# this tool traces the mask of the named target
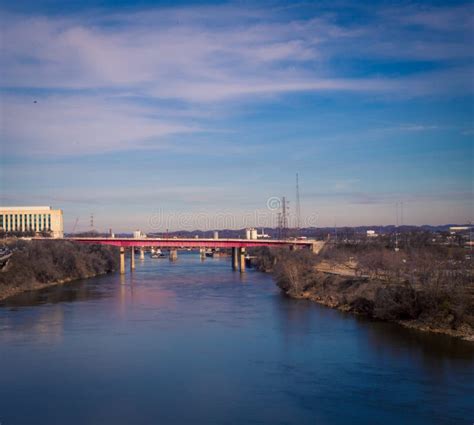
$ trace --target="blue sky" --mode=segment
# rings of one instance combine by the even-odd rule
[[[403,202],[405,224],[435,224],[470,221],[473,217],[472,190],[473,146],[473,5],[466,2],[230,2],[60,1],[2,2],[1,111],[1,203],[7,205],[50,205],[64,209],[66,231],[79,218],[77,230],[87,230],[91,212],[100,231],[112,227],[115,231],[242,227],[246,225],[268,226],[275,222],[275,211],[267,209],[268,198],[288,196],[291,212],[295,211],[295,173],[299,173],[303,223],[321,226],[394,224],[396,203]]]

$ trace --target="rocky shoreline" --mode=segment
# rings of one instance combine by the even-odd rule
[[[474,343],[474,333],[471,327],[464,326],[459,329],[451,329],[444,327],[437,327],[419,320],[394,320],[393,322],[410,329],[414,329],[419,331],[447,335],[465,340]],[[300,294],[285,294],[288,296],[295,299],[305,299],[317,303],[326,307],[337,309],[344,312],[348,312],[357,315],[363,315],[374,319],[374,317],[363,312],[357,311],[349,304],[337,301],[334,297],[325,298],[307,291]]]

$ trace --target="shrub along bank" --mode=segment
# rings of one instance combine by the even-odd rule
[[[255,266],[260,270],[272,272],[277,284],[286,295],[297,298],[306,298],[328,306],[382,320],[398,322],[408,327],[448,334],[474,340],[474,289],[471,263],[463,251],[427,247],[397,252],[380,246],[343,246],[332,245],[325,247],[321,255],[314,255],[307,251],[271,251],[267,249],[261,249],[256,252]]]
[[[0,271],[0,299],[28,290],[37,289],[55,284],[94,276],[107,273],[116,270],[119,263],[118,250],[112,247],[93,245],[83,245],[67,241],[45,241],[10,240],[4,243],[13,253],[8,262]]]

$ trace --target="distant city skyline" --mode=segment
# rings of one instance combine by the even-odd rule
[[[405,225],[466,223],[473,219],[473,138],[474,134],[473,71],[473,5],[469,2],[301,2],[208,2],[104,1],[62,2],[50,0],[11,2],[0,7],[2,26],[1,89],[1,136],[0,204],[5,205],[50,205],[64,210],[65,232],[89,230],[91,212],[98,230],[112,229],[117,232],[208,229],[274,225],[275,213],[267,205],[269,198],[285,196],[290,200],[290,214],[295,214],[295,174],[299,173],[302,221],[320,227],[396,224],[396,203],[403,202]]]

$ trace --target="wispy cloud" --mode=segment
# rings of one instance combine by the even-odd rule
[[[389,56],[399,60],[435,60],[472,58],[472,50],[469,46],[469,27],[465,22],[469,13],[469,7],[424,10],[405,18],[404,8],[393,10],[376,10],[368,23],[345,26],[339,23],[337,14],[323,14],[307,19],[296,19],[258,8],[242,9],[221,6],[213,8],[182,8],[157,10],[125,15],[101,15],[70,18],[4,16],[3,85],[8,86],[79,89],[104,88],[125,90],[159,98],[174,98],[196,102],[272,93],[329,90],[403,90],[403,86],[382,75],[358,79],[348,71],[343,75],[331,65],[331,60],[355,57],[370,59]],[[459,19],[460,25],[435,25],[444,15]],[[413,28],[415,23],[425,30]]]
[[[163,120],[158,116],[152,115],[148,109],[121,102],[118,98],[105,99],[94,97],[70,96],[50,96],[37,98],[29,96],[4,96],[1,105],[3,149],[6,154],[53,156],[68,154],[80,154],[101,153],[109,151],[166,147],[166,136],[181,133],[199,132],[198,127],[170,120]]]
[[[267,99],[292,93],[312,93],[345,92],[383,96],[407,97],[471,92],[473,88],[472,78],[471,6],[422,7],[406,6],[395,8],[379,7],[363,10],[364,17],[349,24],[342,22],[338,10],[312,9],[311,15],[304,19],[281,8],[242,7],[230,4],[221,6],[161,8],[124,14],[105,11],[63,16],[19,15],[4,13],[2,19],[1,87],[11,93],[2,97],[3,141],[6,154],[28,152],[32,153],[79,154],[148,147],[166,148],[168,136],[211,129],[203,112],[221,113],[223,108],[233,110],[237,103]],[[378,73],[368,70],[362,75],[351,64],[356,60],[431,61],[435,66],[428,72]],[[153,102],[175,102],[174,106],[159,107]],[[20,88],[24,95],[11,94]]]

